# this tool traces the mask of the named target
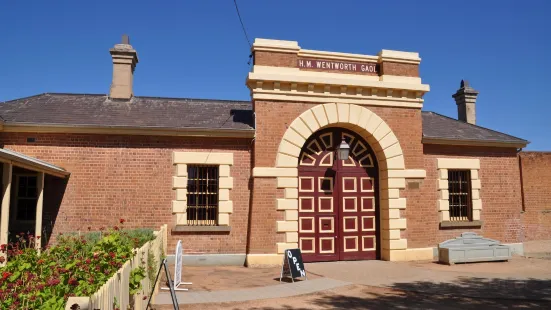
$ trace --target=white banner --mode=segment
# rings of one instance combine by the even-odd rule
[[[175,260],[174,284],[175,289],[176,288],[181,284],[182,272],[183,252],[182,244],[181,240],[179,240],[176,247]]]

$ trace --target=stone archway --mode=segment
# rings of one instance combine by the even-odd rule
[[[405,189],[405,177],[407,176],[402,149],[396,136],[386,122],[367,108],[351,104],[338,104],[330,103],[316,106],[304,112],[292,122],[286,131],[280,143],[276,160],[276,168],[297,169],[301,149],[310,136],[317,131],[329,127],[343,127],[354,131],[364,138],[375,152],[379,166],[379,175],[380,185],[379,190],[381,215],[379,224],[381,231],[380,237],[381,251],[381,259],[386,260],[404,260],[407,247],[407,240],[401,237],[401,232],[406,229],[406,219],[401,217],[400,210],[406,209],[406,198],[400,198],[400,189]],[[287,248],[298,247],[298,177],[280,176],[277,179],[277,187],[285,190],[284,198],[277,200],[277,209],[285,212],[284,221],[277,221],[277,233],[285,233],[285,242],[276,244],[280,255]]]

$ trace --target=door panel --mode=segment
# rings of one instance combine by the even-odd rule
[[[342,246],[339,259],[343,260],[376,259],[376,231],[377,227],[376,222],[376,207],[373,183],[373,179],[361,173],[339,172],[339,176],[342,186],[340,194],[343,200],[342,211],[339,217],[342,224],[342,229],[340,233]]]
[[[334,171],[321,171],[315,172],[313,171],[299,177],[299,244],[305,261],[325,261],[338,260],[339,256],[339,250],[336,238],[339,230],[338,223],[338,211],[335,205],[334,193],[336,177]]]
[[[378,218],[377,187],[377,168],[374,154],[367,142],[358,135],[351,131],[339,128],[330,128],[318,132],[306,142],[300,154],[299,174],[299,246],[302,250],[304,262],[315,261],[377,259]],[[340,161],[335,158],[335,149],[341,142],[343,137],[351,147],[350,158],[345,161]]]

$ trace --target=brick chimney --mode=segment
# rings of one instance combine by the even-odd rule
[[[479,92],[474,89],[470,87],[469,82],[465,80],[461,80],[460,89],[452,96],[455,100],[457,105],[458,111],[458,120],[472,124],[476,124],[476,110],[475,105],[477,96]]]
[[[128,35],[122,35],[122,43],[116,45],[110,49],[110,54],[112,55],[113,65],[113,79],[111,84],[109,97],[113,99],[119,99],[128,100],[132,98],[133,94],[133,75],[135,67],[138,62],[137,53],[130,44]]]

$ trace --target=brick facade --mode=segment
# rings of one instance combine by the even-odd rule
[[[171,206],[174,195],[171,185],[173,171],[172,152],[176,150],[226,152],[230,149],[235,155],[235,165],[231,168],[235,186],[231,193],[234,204],[230,233],[175,233],[169,237],[169,247],[173,246],[177,240],[186,238],[186,252],[215,253],[247,253],[274,253],[276,242],[282,242],[285,235],[276,233],[275,222],[283,219],[283,213],[276,210],[275,200],[283,197],[283,189],[276,189],[275,178],[250,180],[251,159],[255,166],[266,167],[274,166],[279,142],[288,125],[300,114],[315,105],[308,103],[255,101],[254,106],[257,117],[263,120],[254,143],[255,156],[251,158],[250,141],[246,139],[231,139],[217,138],[209,139],[113,135],[0,133],[4,147],[62,166],[72,173],[67,182],[47,175],[45,190],[45,217],[43,225],[53,236],[61,232],[84,231],[114,225],[119,218],[126,218],[128,227],[156,227],[166,223],[173,225]],[[525,212],[521,217],[522,204],[519,163],[515,149],[480,147],[422,145],[420,111],[416,109],[368,107],[389,124],[401,143],[408,169],[425,169],[427,174],[419,189],[404,188],[401,193],[407,200],[407,209],[401,211],[401,216],[408,219],[408,227],[402,234],[410,248],[430,247],[466,231],[475,231],[487,237],[509,242],[550,238],[551,234],[549,204],[551,197],[546,189],[551,183],[550,169],[540,169],[551,165],[551,155],[547,153],[522,153],[524,198]],[[437,158],[479,158],[481,163],[480,178],[482,182],[481,197],[483,203],[482,228],[454,229],[440,229],[437,206]],[[27,143],[27,137],[35,137],[37,142]],[[250,186],[255,189],[251,195]]]
[[[424,167],[427,175],[419,189],[405,190],[404,194],[407,198],[408,204],[405,214],[408,221],[407,238],[409,247],[416,248],[434,246],[443,241],[456,237],[462,232],[473,231],[486,237],[509,243],[523,242],[523,234],[520,214],[522,210],[521,203],[520,178],[516,148],[503,148],[433,145],[423,145]],[[482,228],[440,228],[437,203],[438,198],[437,171],[437,158],[473,158],[480,159],[479,177],[482,185],[480,196],[482,203],[481,219],[483,223]]]
[[[317,105],[316,104],[297,102],[286,102],[266,101],[256,100],[253,104],[257,119],[261,119],[262,123],[257,128],[255,142],[255,166],[266,167],[270,167],[275,165],[275,160],[281,139],[287,128],[301,113]],[[399,140],[406,159],[406,167],[412,169],[418,169],[423,168],[423,153],[421,141],[422,135],[422,128],[421,111],[418,109],[402,108],[380,107],[366,107],[380,117],[389,125]]]
[[[419,77],[419,66],[415,64],[408,64],[389,62],[383,62],[381,66],[381,75],[405,76],[410,77]]]
[[[401,211],[401,217],[407,218],[408,227],[401,235],[408,240],[408,248],[434,247],[438,243],[457,236],[462,232],[475,231],[487,237],[510,243],[522,242],[524,238],[521,217],[522,206],[520,184],[520,175],[516,148],[509,148],[427,145],[421,144],[422,132],[421,112],[417,109],[381,107],[367,107],[382,118],[391,128],[399,140],[404,153],[406,169],[425,169],[427,174],[419,189],[407,188],[400,191],[407,200],[407,208]],[[480,158],[480,176],[482,187],[480,194],[483,206],[481,219],[483,223],[482,228],[440,228],[440,223],[437,204],[437,158]],[[266,167],[274,166],[279,143],[285,131],[291,122],[304,111],[313,108],[314,104],[295,102],[270,102],[257,100],[254,104],[257,117],[262,120],[262,126],[257,127],[257,136],[255,142],[255,166]],[[275,185],[266,183],[267,179],[255,179],[251,225],[252,238],[268,230],[273,234],[274,220],[279,219],[275,206],[275,198],[279,198]],[[281,236],[271,238],[267,246],[262,237],[258,244],[251,242],[251,249],[267,254]],[[254,219],[257,213],[267,214],[272,219],[271,224],[266,227],[266,218]],[[256,191],[264,193],[257,195]]]
[[[254,159],[254,167],[274,167],[279,144],[285,132],[291,123],[303,112],[317,105],[316,104],[297,102],[284,102],[255,100],[253,104],[257,119],[263,121],[257,123],[255,142]],[[254,184],[251,217],[250,253],[274,253],[276,248],[276,242],[284,242],[284,234],[275,232],[275,221],[283,219],[283,213],[276,210],[276,198],[283,198],[282,190],[276,188],[275,179],[254,178]],[[399,140],[404,153],[406,168],[411,169],[424,169],[423,147],[421,142],[422,134],[422,126],[421,113],[420,109],[381,107],[366,107],[375,113],[387,123]],[[262,236],[266,233],[272,234],[268,236]]]
[[[430,259],[437,244],[469,230],[508,244],[551,237],[551,153],[524,152],[518,155],[516,146],[494,147],[423,144],[423,96],[430,88],[418,78],[420,58],[417,53],[383,50],[376,56],[301,50],[296,42],[263,40],[253,46],[254,65],[275,67],[253,69],[246,82],[251,92],[255,129],[255,138],[180,137],[160,136],[0,132],[0,141],[4,147],[63,167],[72,174],[67,180],[46,175],[43,228],[51,235],[117,225],[119,217],[126,220],[126,227],[157,227],[168,223],[170,232],[175,224],[172,205],[175,195],[173,188],[173,152],[221,152],[234,154],[230,172],[233,182],[229,200],[233,202],[233,211],[229,217],[230,232],[171,232],[168,247],[172,250],[177,240],[184,240],[185,253],[250,254],[259,263],[280,263],[279,255],[289,246],[297,247],[298,231],[297,215],[286,219],[284,212],[298,210],[297,165],[300,148],[309,135],[324,126],[341,126],[355,131],[369,142],[379,160],[379,219],[381,258],[392,260]],[[445,177],[438,176],[438,159],[476,159],[476,168],[470,168],[480,182],[480,200],[476,199],[482,227],[442,228],[440,215],[449,213],[448,199],[438,195],[447,195],[447,187],[440,186]],[[298,72],[298,59],[311,59],[361,64],[377,62],[378,72],[349,72],[341,70],[300,69],[326,73]],[[451,128],[463,124],[452,120],[439,128]],[[186,178],[182,173],[179,189],[186,190]],[[248,102],[240,107],[244,114],[250,113]],[[253,177],[252,168],[258,168],[261,173]],[[325,103],[319,118],[315,113]],[[184,198],[178,209],[185,210]],[[252,136],[252,121],[247,132]]]
[[[173,170],[172,151],[234,152],[234,159],[231,174],[234,179],[234,187],[230,192],[233,203],[233,213],[230,217],[231,233],[176,233],[169,235],[169,248],[173,249],[177,240],[184,239],[186,252],[223,253],[245,253],[250,193],[249,187],[250,171],[250,139],[202,138],[194,138],[146,136],[74,134],[53,134],[7,133],[0,133],[0,139],[4,147],[32,156],[65,168],[71,173],[61,200],[59,196],[65,186],[63,180],[47,176],[45,187],[45,218],[44,227],[50,226],[49,219],[55,221],[53,236],[64,232],[87,231],[88,227],[95,229],[117,225],[120,218],[126,219],[125,227],[145,227],[156,228],[166,223],[171,231],[174,221],[170,204],[174,198],[172,187]],[[27,137],[35,137],[37,142],[27,143]]]
[[[272,52],[258,51],[254,53],[254,65],[266,66],[281,67],[296,67],[298,58],[296,54],[277,52]]]
[[[526,241],[546,239],[551,239],[551,153],[547,152],[521,152],[519,155],[519,163],[521,168],[522,178],[523,204],[524,212],[522,217]]]

